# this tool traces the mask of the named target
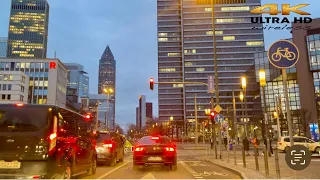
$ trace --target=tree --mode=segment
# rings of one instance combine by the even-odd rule
[[[298,111],[298,124],[299,128],[298,133],[300,137],[301,135],[301,131],[302,129],[305,136],[310,138],[311,136],[309,129],[309,125],[311,122],[311,111],[310,113],[307,109],[303,109],[303,108]]]
[[[124,134],[124,131],[119,124],[115,124],[115,129],[114,127],[115,131],[116,131],[120,133],[120,134]]]

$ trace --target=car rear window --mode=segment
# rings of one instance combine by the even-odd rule
[[[49,118],[51,114],[52,113],[47,113],[49,112],[49,107],[39,107],[33,106],[17,107],[13,105],[8,105],[10,106],[0,106],[0,132],[17,132],[32,131],[36,131],[41,129],[46,126],[49,122]],[[53,110],[51,108],[50,112]]]
[[[161,137],[158,139],[152,139],[152,137],[148,136],[144,137],[143,137],[139,140],[138,144],[150,145],[155,144],[166,144],[170,143],[170,139],[166,137]]]
[[[101,133],[100,132],[99,137],[97,140],[98,143],[102,143],[107,140],[111,140],[111,138],[110,134],[105,133]]]

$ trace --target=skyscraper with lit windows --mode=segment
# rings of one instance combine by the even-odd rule
[[[262,15],[251,14],[249,10],[261,5],[261,0],[248,0],[243,4],[215,5],[214,12],[210,5],[197,5],[196,0],[158,0],[157,8],[158,14],[158,76],[159,82],[200,82],[207,83],[208,75],[214,75],[214,59],[213,33],[216,35],[216,40],[220,103],[220,105],[223,109],[222,114],[231,117],[232,112],[228,115],[226,111],[232,106],[232,89],[238,95],[241,90],[240,83],[241,76],[247,76],[247,97],[248,116],[251,120],[257,113],[261,113],[261,107],[256,104],[261,102],[255,100],[257,89],[255,74],[250,71],[254,71],[254,52],[264,51],[264,42],[262,24],[251,24],[251,17],[259,17]],[[211,108],[210,101],[212,94],[208,93],[207,87],[203,85],[188,84],[186,85],[177,83],[175,84],[159,84],[159,121],[168,121],[172,115],[174,121],[180,121],[189,122],[194,125],[195,114],[194,95],[197,95],[197,113],[199,122],[208,118],[205,114],[205,109]],[[237,102],[237,114],[241,115],[241,104]],[[215,33],[212,28],[212,18],[214,18],[215,28]]]
[[[47,52],[48,27],[49,15],[49,5],[47,0],[12,0],[11,7],[11,11],[9,25],[7,56],[9,58],[46,58]]]

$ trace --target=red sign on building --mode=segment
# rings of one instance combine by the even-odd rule
[[[56,62],[50,62],[49,68],[52,69],[56,69]]]

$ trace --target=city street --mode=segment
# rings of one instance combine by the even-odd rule
[[[177,171],[171,171],[164,169],[160,167],[155,167],[145,168],[139,171],[134,171],[132,167],[132,155],[130,154],[127,155],[123,163],[119,163],[116,167],[102,166],[98,166],[97,172],[94,176],[90,176],[80,177],[78,178],[85,179],[241,179],[241,177],[233,172],[215,165],[209,162],[196,160],[196,156],[200,156],[205,155],[205,151],[199,151],[195,157],[194,151],[189,150],[185,150],[178,148],[178,167]]]

